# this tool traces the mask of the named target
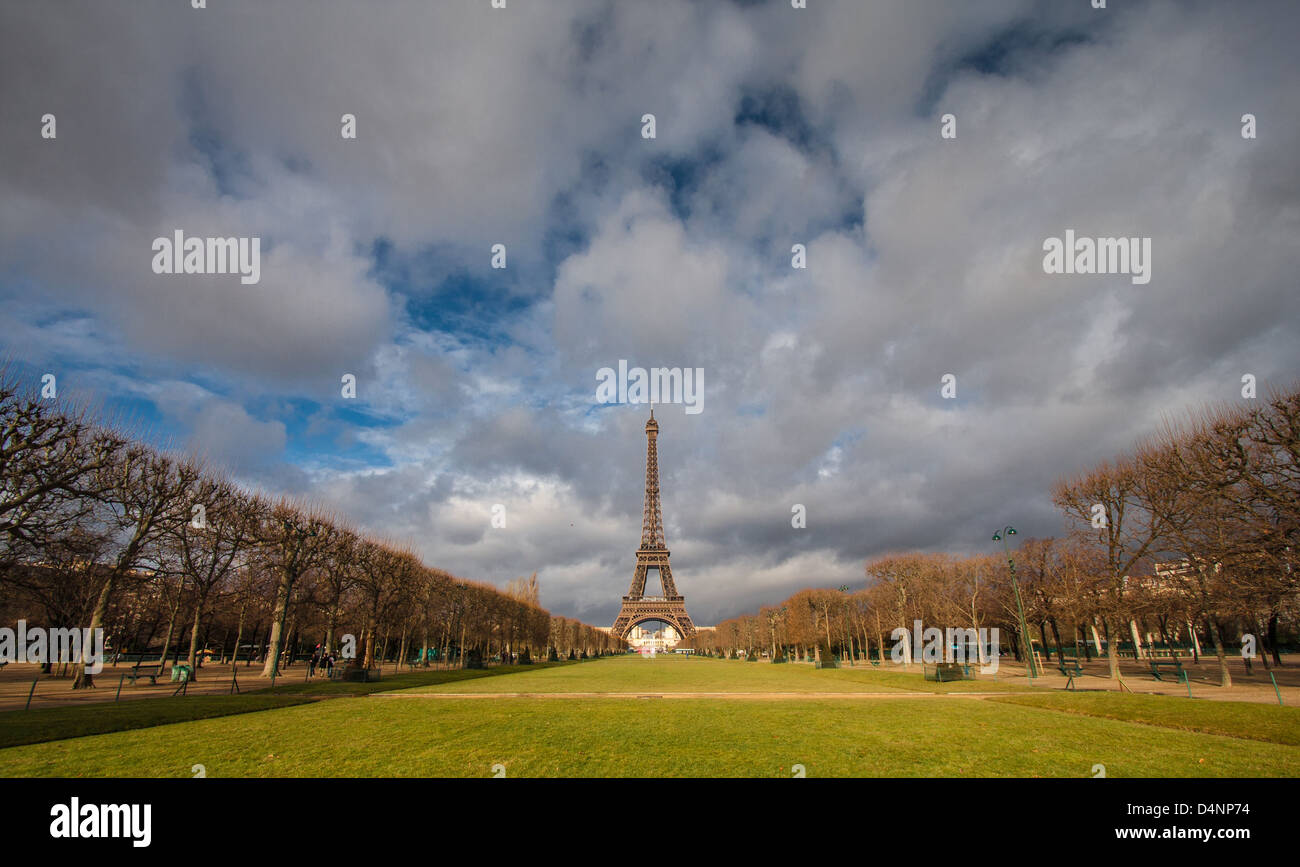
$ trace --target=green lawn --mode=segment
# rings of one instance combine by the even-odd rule
[[[1147,695],[1127,695],[1119,693],[1093,693],[1073,694],[1055,692],[1047,694],[1000,697],[995,700],[1077,714],[1143,723],[1156,726],[1266,741],[1300,747],[1300,708],[1237,702],[1194,700],[1171,696]]]
[[[503,764],[509,776],[719,776],[790,777],[792,765],[803,764],[808,776],[1092,776],[1094,764],[1105,764],[1107,776],[1300,776],[1297,718],[1288,708],[1123,695],[1030,694],[988,699],[954,696],[922,696],[900,688],[894,698],[769,700],[669,698],[432,698],[419,693],[438,692],[883,692],[876,678],[891,673],[707,660],[617,658],[419,688],[383,696],[331,699],[295,707],[0,749],[0,774],[7,776],[189,776],[193,765],[204,764],[208,776],[493,776],[492,765]]]
[[[562,661],[551,663],[542,662],[524,666],[498,666],[481,669],[417,670],[395,675],[385,675],[382,679],[366,683],[318,679],[311,681],[280,682],[275,689],[276,695],[298,695],[322,697],[364,695],[378,692],[398,690],[432,684],[452,683],[555,668],[576,667],[583,664],[579,662]],[[270,689],[259,679],[259,691]]]
[[[948,693],[977,692],[997,693],[1008,692],[1041,692],[1041,689],[1025,684],[1023,678],[1018,682],[1010,681],[1005,677],[996,680],[992,675],[979,674],[976,679],[941,683],[927,681],[918,673],[909,673],[898,671],[887,665],[878,669],[868,664],[832,670],[825,670],[817,673],[859,684],[866,691],[881,692],[893,689],[915,692]]]
[[[135,699],[119,703],[97,702],[83,705],[0,712],[0,747],[4,747],[57,740],[88,735],[130,730],[206,718],[246,713],[295,705],[321,698],[355,696],[441,683],[452,683],[528,671],[528,667],[507,666],[476,670],[416,671],[366,683],[356,683],[322,680],[277,685],[273,695],[263,680],[251,679],[244,681],[243,693],[231,696],[200,695]],[[574,665],[579,663],[559,662],[536,666],[540,668]]]
[[[661,656],[651,660],[635,656],[619,656],[582,665],[559,668],[508,682],[487,681],[441,685],[418,691],[464,693],[530,692],[535,693],[579,692],[605,693],[739,692],[848,693],[860,692],[881,693],[986,691],[991,692],[1022,691],[1031,688],[994,681],[989,677],[943,684],[925,681],[920,673],[906,673],[874,668],[868,663],[837,669],[815,669],[810,665],[736,661],[678,656]]]
[[[837,669],[818,670],[802,665],[775,665],[679,656],[662,656],[652,660],[636,656],[620,656],[528,674],[527,678],[513,678],[509,682],[489,681],[440,685],[417,691],[456,692],[523,692],[546,693],[569,692],[614,693],[712,692],[893,692],[897,690],[882,683],[878,686],[842,677]]]
[[[169,698],[132,700],[120,703],[97,702],[91,705],[17,710],[0,713],[0,747],[5,747],[155,726],[221,716],[247,713],[291,706],[307,702],[309,698],[256,693],[248,695],[222,696],[188,696]]]

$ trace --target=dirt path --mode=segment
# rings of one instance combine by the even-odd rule
[[[563,692],[535,693],[518,692],[510,693],[426,693],[399,692],[372,694],[372,698],[418,699],[659,699],[713,699],[768,700],[847,699],[880,699],[981,698],[996,696],[1025,694],[1014,692],[968,692],[934,693],[901,691],[884,693],[860,692],[693,692],[637,693]]]

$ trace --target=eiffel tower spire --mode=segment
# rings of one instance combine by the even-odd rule
[[[615,638],[623,638],[637,624],[650,620],[660,620],[673,626],[684,639],[694,635],[695,628],[684,606],[684,597],[678,595],[672,575],[665,538],[659,482],[657,441],[659,426],[653,415],[653,407],[645,428],[647,438],[645,494],[641,543],[637,553],[637,564],[628,594],[623,599],[622,608],[611,630]],[[655,569],[659,575],[663,596],[650,598],[644,595],[647,576],[649,569]]]
[[[657,448],[658,424],[654,419],[652,406],[650,420],[646,423],[647,447],[644,507],[641,549],[648,550],[666,550],[660,495]]]

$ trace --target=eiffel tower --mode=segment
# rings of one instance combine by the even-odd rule
[[[623,640],[634,626],[646,621],[657,620],[670,624],[684,640],[694,636],[696,630],[684,604],[684,597],[677,593],[669,562],[669,551],[666,546],[660,497],[657,449],[658,424],[654,419],[652,406],[650,420],[646,423],[647,448],[645,498],[641,544],[637,552],[637,563],[628,595],[623,597],[621,610],[611,629],[612,637]],[[647,574],[651,568],[658,572],[663,596],[644,596]]]

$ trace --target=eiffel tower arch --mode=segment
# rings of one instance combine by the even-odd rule
[[[654,620],[665,622],[672,626],[684,640],[695,636],[696,629],[684,605],[684,597],[677,592],[669,561],[670,554],[665,542],[659,483],[657,448],[658,424],[652,414],[646,425],[647,447],[645,500],[641,543],[636,553],[636,565],[628,595],[623,597],[621,610],[610,631],[615,639],[624,639],[633,627],[643,622]],[[645,592],[648,573],[652,569],[657,572],[662,589],[662,596],[646,596]]]

